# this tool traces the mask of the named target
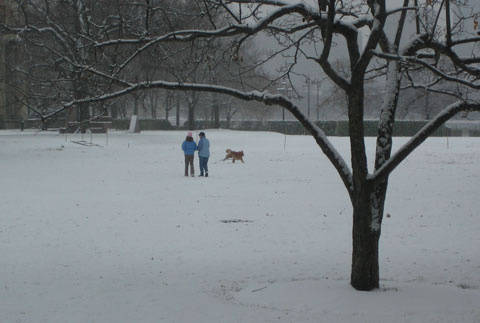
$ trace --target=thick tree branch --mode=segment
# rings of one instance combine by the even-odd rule
[[[447,121],[453,117],[453,116],[462,111],[480,111],[480,103],[474,102],[457,101],[447,107],[428,123],[404,145],[387,161],[376,171],[368,177],[368,180],[377,182],[382,180],[388,176],[394,169],[434,132]]]
[[[310,133],[321,149],[336,169],[349,193],[351,195],[353,191],[352,176],[348,165],[326,136],[323,130],[305,116],[299,107],[284,95],[272,94],[265,92],[253,91],[247,92],[227,87],[221,86],[202,84],[185,83],[157,81],[147,82],[132,83],[128,86],[118,91],[94,97],[71,101],[63,105],[62,110],[78,105],[89,103],[105,101],[138,91],[158,88],[170,90],[195,91],[208,92],[223,94],[231,96],[247,101],[256,101],[261,102],[267,105],[278,105],[287,109]],[[124,81],[118,81],[118,83],[128,83]]]
[[[363,74],[367,68],[371,60],[372,55],[371,50],[375,49],[379,43],[383,33],[383,27],[385,23],[387,15],[386,14],[386,8],[385,1],[377,0],[373,1],[369,1],[371,9],[373,16],[373,23],[370,31],[370,35],[366,43],[365,48],[361,56],[356,60],[352,62],[353,69],[352,74]],[[358,57],[358,46],[356,36],[354,40],[353,38],[346,40],[349,47],[349,52],[352,60]]]
[[[401,13],[401,14],[397,28],[396,34],[395,38],[394,43],[395,48],[397,49],[401,46],[400,45],[401,38],[403,34],[406,17],[407,11],[405,10],[404,9]],[[408,6],[409,0],[404,0],[403,7],[404,8],[406,8]]]

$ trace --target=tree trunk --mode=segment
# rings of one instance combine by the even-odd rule
[[[218,104],[217,104],[213,107],[214,111],[214,127],[215,129],[219,129],[220,127],[220,108]]]
[[[379,255],[378,249],[379,243],[381,223],[383,216],[383,208],[386,194],[386,185],[380,185],[376,191],[367,189],[365,193],[358,196],[354,197],[353,216],[353,224],[352,241],[353,245],[351,279],[351,284],[356,290],[368,291],[379,287],[379,263],[378,259]]]
[[[167,92],[165,96],[165,120],[169,121],[169,112],[171,108],[171,98],[170,93]]]
[[[180,101],[178,96],[177,94],[176,103],[176,126],[178,127],[180,124]]]
[[[232,117],[231,115],[230,117],[229,113],[226,117],[226,129],[230,129],[230,125]]]
[[[117,119],[118,115],[118,108],[117,104],[115,104],[111,106],[111,115],[113,119]]]
[[[379,237],[377,233],[370,230],[368,222],[363,219],[361,214],[365,211],[356,210],[354,213],[353,236],[352,270],[351,273],[351,284],[355,289],[363,291],[369,291],[379,287],[378,245]]]
[[[431,120],[431,116],[432,108],[430,107],[429,96],[429,92],[427,92],[425,96],[425,119],[427,120]]]
[[[353,245],[352,262],[351,283],[353,287],[359,290],[370,290],[379,287],[379,280],[378,247],[388,184],[388,174],[385,178],[374,181],[365,180],[365,174],[360,173],[358,181],[360,189],[352,197],[354,213],[353,216]],[[390,159],[392,146],[392,135],[396,109],[400,84],[400,79],[399,75],[400,69],[398,64],[390,62],[388,68],[387,78],[388,80],[386,90],[389,95],[385,96],[382,108],[380,120],[378,128],[377,145],[377,149],[375,159],[375,170],[378,170],[386,161]]]
[[[133,115],[138,115],[138,96],[135,94],[133,95],[134,99],[134,104]]]
[[[352,242],[353,246],[352,257],[351,285],[358,290],[368,291],[379,287],[378,243],[380,234],[381,216],[383,201],[378,199],[379,196],[375,190],[374,183],[367,181],[368,171],[364,138],[363,113],[364,109],[363,90],[363,79],[352,79],[352,86],[349,90],[348,97],[349,125],[351,152],[352,169],[353,191],[351,195],[351,199],[353,208],[353,221]]]
[[[81,133],[86,133],[87,123],[90,118],[89,104],[84,103],[77,106],[77,121],[80,125],[80,129]],[[88,97],[88,82],[84,77],[79,77],[75,83],[75,94],[76,99],[82,99]]]
[[[218,100],[218,95],[215,95],[213,99],[213,103],[212,112],[214,122],[213,127],[213,128],[218,129],[220,128],[220,108]]]
[[[156,91],[149,96],[150,100],[151,108],[151,111],[152,119],[157,119],[157,96]]]
[[[186,99],[188,107],[187,117],[187,121],[188,129],[191,130],[195,130],[195,109],[198,102],[198,93],[194,91],[190,92],[186,92]]]
[[[195,130],[195,113],[194,105],[189,103],[188,106],[188,126],[189,130]]]

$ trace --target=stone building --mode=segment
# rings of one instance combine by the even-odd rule
[[[13,81],[13,75],[10,68],[20,62],[21,58],[21,47],[14,35],[2,29],[0,32],[0,128],[12,128],[19,124],[19,122],[27,117],[27,108],[15,99]],[[19,24],[21,20],[16,4],[10,0],[0,0],[0,25],[5,25],[10,26]]]

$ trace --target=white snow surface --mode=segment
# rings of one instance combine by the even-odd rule
[[[184,160],[180,146],[186,135],[186,131],[161,131],[136,134],[113,131],[107,136],[95,133],[92,142],[101,146],[86,147],[72,142],[82,140],[81,135],[60,135],[54,132],[0,131],[1,200],[0,246],[0,322],[118,322],[226,322],[363,322],[368,323],[445,322],[480,323],[480,138],[450,138],[447,146],[446,138],[430,138],[399,166],[391,176],[380,245],[381,288],[372,292],[358,292],[350,286],[352,212],[347,193],[336,171],[309,136],[284,136],[278,133],[205,130],[211,143],[210,174],[209,178],[183,177]],[[245,164],[222,160],[226,148],[245,151]],[[335,137],[331,141],[346,160],[350,160],[348,139]],[[367,147],[372,161],[375,139],[368,138]],[[409,138],[396,138],[394,144],[395,149]],[[195,155],[195,168],[198,176],[198,159]],[[90,143],[90,135],[82,138]]]

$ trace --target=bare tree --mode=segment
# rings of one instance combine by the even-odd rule
[[[243,82],[238,86],[208,84],[212,78],[191,78],[188,83],[180,79],[172,82],[166,78],[136,82],[126,75],[91,64],[83,67],[83,72],[109,81],[116,86],[109,91],[104,88],[101,95],[81,99],[75,98],[63,104],[63,108],[111,99],[141,90],[160,88],[194,93],[209,92],[232,96],[245,101],[256,101],[268,105],[278,105],[288,110],[307,130],[336,170],[349,195],[353,209],[351,285],[358,290],[370,290],[379,287],[379,268],[378,261],[379,243],[389,176],[402,161],[444,123],[460,111],[480,110],[478,99],[480,58],[476,47],[480,41],[480,36],[466,33],[460,26],[468,20],[467,15],[453,24],[451,17],[452,7],[461,5],[453,0],[430,0],[426,2],[404,0],[400,8],[387,8],[386,0],[350,1],[324,0],[310,3],[275,0],[240,1],[205,0],[193,2],[201,9],[196,16],[210,22],[202,28],[186,29],[171,28],[166,32],[120,37],[116,39],[89,39],[87,48],[105,52],[120,47],[132,54],[117,66],[130,66],[132,58],[157,46],[174,56],[178,49],[218,39],[230,40],[232,51],[228,52],[233,62],[241,60],[241,48],[250,38],[266,33],[276,40],[278,48],[267,57],[283,56],[287,64],[279,78],[293,76],[299,61],[305,59],[315,63],[346,96],[351,161],[347,163],[318,126],[304,115],[296,104],[285,95],[271,93],[263,88],[247,91]],[[402,78],[406,70],[413,67],[420,68],[445,81],[461,86],[462,90],[454,93],[437,88],[435,83],[426,86],[430,92],[441,92],[455,97],[457,101],[447,106],[403,146],[392,155],[392,136]],[[368,170],[364,133],[366,83],[373,69],[382,69],[385,75],[383,101],[377,109],[379,121],[374,169]],[[336,69],[333,63],[341,47],[335,48],[340,43],[344,44],[343,50],[348,60],[348,74]],[[405,30],[408,12],[414,12],[416,29],[410,37]],[[439,57],[445,57],[455,69],[447,70],[437,64]],[[463,57],[456,49],[467,46],[472,48],[470,57]],[[160,7],[152,7],[151,13],[166,11]],[[221,20],[212,19],[220,14],[229,18]],[[396,27],[392,35],[386,28],[388,18],[388,28]],[[207,66],[207,62],[198,61],[199,65]],[[384,63],[376,66],[377,59]],[[364,39],[359,41],[361,33]]]
[[[101,52],[90,46],[90,39],[107,39],[111,33],[115,33],[115,37],[119,37],[119,32],[118,18],[108,14],[108,6],[115,1],[109,0],[95,2],[87,0],[61,1],[51,1],[34,0],[30,1],[17,1],[19,10],[23,13],[24,26],[6,26],[10,32],[16,32],[23,46],[22,54],[25,58],[21,64],[17,64],[14,71],[24,79],[27,84],[17,89],[17,97],[30,108],[33,113],[44,121],[59,114],[71,115],[74,121],[84,126],[92,114],[103,113],[105,108],[102,104],[94,104],[82,103],[75,105],[75,109],[57,109],[63,102],[68,102],[72,100],[79,100],[112,90],[111,81],[104,78],[95,77],[87,72],[87,66],[95,68],[105,67],[106,61],[105,57],[113,53],[112,50]],[[100,20],[98,24],[93,21],[96,19]],[[122,1],[116,1],[119,7]]]

